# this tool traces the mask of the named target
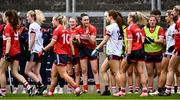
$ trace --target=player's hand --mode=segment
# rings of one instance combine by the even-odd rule
[[[174,48],[174,45],[173,45],[168,48],[168,52],[173,52]]]
[[[5,55],[5,60],[9,62],[12,60],[10,54],[8,53],[6,54]]]
[[[38,51],[38,57],[40,58],[44,56],[46,52],[43,48],[39,53]]]
[[[93,50],[91,54],[92,57],[98,56],[97,55],[99,51],[100,50],[96,48],[96,49]]]
[[[151,44],[151,42],[146,38],[145,37],[144,43],[147,44]]]

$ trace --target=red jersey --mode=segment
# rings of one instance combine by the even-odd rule
[[[129,25],[126,29],[126,33],[127,35],[126,36],[127,40],[132,40],[132,50],[137,50],[142,49],[142,36],[144,36],[141,32],[141,30],[137,24],[133,24]]]
[[[70,41],[72,41],[75,37],[76,39],[76,35],[80,35],[77,33],[77,29],[71,30],[72,29],[68,29],[68,31],[71,37]],[[79,56],[79,50],[74,44],[74,48],[75,56]],[[72,52],[70,51],[71,56],[72,54]]]
[[[56,41],[56,42],[54,46],[54,52],[57,54],[68,54],[70,49],[69,43],[70,35],[66,29],[61,25],[57,27],[53,32],[52,40]]]
[[[11,40],[11,44],[10,51],[9,52],[10,56],[14,56],[19,53],[20,53],[20,49],[19,36],[18,32],[15,32],[11,24],[9,23],[5,26],[3,36],[3,55],[5,55],[6,49],[6,39],[10,38]]]
[[[97,32],[96,28],[92,25],[90,24],[88,28],[86,29],[84,29],[81,25],[77,27],[77,31],[79,34],[81,38],[81,43],[83,44],[88,48],[92,49],[96,48],[96,43],[92,44],[90,44],[89,39],[88,41],[85,37],[89,36],[88,35],[96,37],[97,33]]]
[[[176,49],[179,53],[180,51],[180,19],[178,19],[178,21],[176,23],[175,27],[176,31],[174,35],[175,41],[175,51]]]

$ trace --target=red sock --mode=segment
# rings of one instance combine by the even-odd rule
[[[88,91],[88,85],[84,85],[84,91]]]
[[[100,90],[100,84],[96,84],[96,90]]]

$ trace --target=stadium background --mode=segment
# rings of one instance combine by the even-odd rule
[[[103,29],[105,25],[104,14],[105,11],[112,9],[116,10],[120,12],[121,12],[124,17],[125,21],[127,16],[128,12],[135,11],[141,11],[148,15],[151,10],[154,9],[158,9],[162,11],[162,22],[164,19],[165,11],[169,9],[172,9],[174,5],[180,4],[180,0],[0,0],[0,13],[2,13],[7,10],[10,9],[14,9],[18,11],[23,20],[23,23],[26,23],[26,14],[28,10],[40,9],[44,12],[46,19],[46,24],[50,25],[51,19],[54,15],[58,13],[62,13],[68,17],[74,16],[79,17],[80,13],[84,12],[88,14],[89,14],[91,22],[91,23],[97,27],[97,39],[98,43],[102,40],[103,34]],[[46,56],[46,60],[42,62],[42,67],[47,69],[47,82],[49,83],[50,81],[50,73],[52,62],[52,56],[49,52]],[[88,74],[89,78],[88,82],[93,85],[94,81],[91,71],[90,70]],[[101,65],[105,57],[105,56],[102,52],[99,54],[100,58],[99,61],[99,65]],[[46,78],[46,77],[43,76],[42,78]]]

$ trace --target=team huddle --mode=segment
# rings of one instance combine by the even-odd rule
[[[125,96],[128,93],[140,93],[140,96],[156,95],[163,96],[167,96],[171,95],[171,90],[175,83],[177,86],[177,93],[180,94],[180,5],[176,5],[172,10],[168,10],[165,17],[167,28],[166,30],[161,26],[159,17],[160,17],[161,12],[156,10],[151,12],[150,16],[146,17],[143,13],[137,11],[135,12],[130,12],[127,17],[127,25],[123,20],[121,13],[113,10],[109,10],[104,14],[107,24],[104,30],[104,38],[98,46],[96,40],[97,31],[95,26],[91,24],[88,14],[84,13],[80,14],[80,25],[78,25],[78,21],[76,17],[70,17],[68,20],[66,16],[61,14],[55,15],[52,19],[53,31],[50,43],[45,46],[43,44],[44,40],[42,39],[43,34],[41,26],[45,20],[43,13],[39,10],[31,10],[27,12],[27,20],[29,24],[28,33],[28,48],[25,57],[27,60],[24,71],[27,76],[32,79],[35,84],[36,91],[34,93],[33,88],[25,78],[18,71],[20,62],[19,61],[21,54],[21,46],[19,38],[23,33],[22,30],[20,18],[15,10],[9,10],[4,13],[5,19],[5,23],[0,31],[2,34],[2,52],[0,62],[0,97],[6,96],[6,71],[10,66],[12,74],[18,81],[22,83],[26,91],[29,96],[36,95],[53,96],[57,83],[57,79],[58,75],[67,82],[68,88],[72,89],[76,96],[79,96],[83,93],[88,93],[88,78],[87,74],[88,70],[88,62],[90,62],[91,67],[95,82],[96,92],[102,95]],[[42,81],[42,77],[40,73],[41,64],[45,54],[50,51],[53,52],[54,56],[51,72],[51,83],[48,88]],[[99,51],[105,46],[106,44],[105,51],[106,57],[100,68],[101,75],[104,82],[104,90],[101,94],[98,67],[98,59],[102,59],[98,55]],[[154,88],[154,84],[153,80],[157,75],[158,89]],[[133,86],[133,80],[132,75],[134,71],[135,77],[135,89]],[[80,87],[80,79],[82,73],[83,88]],[[73,80],[73,71],[75,71],[75,77]],[[110,91],[110,81],[112,89]],[[47,88],[47,93],[43,93]],[[128,84],[128,89],[126,88],[126,84]],[[175,76],[177,80],[173,80]],[[110,74],[110,79],[107,75]],[[110,73],[108,71],[110,68]]]

